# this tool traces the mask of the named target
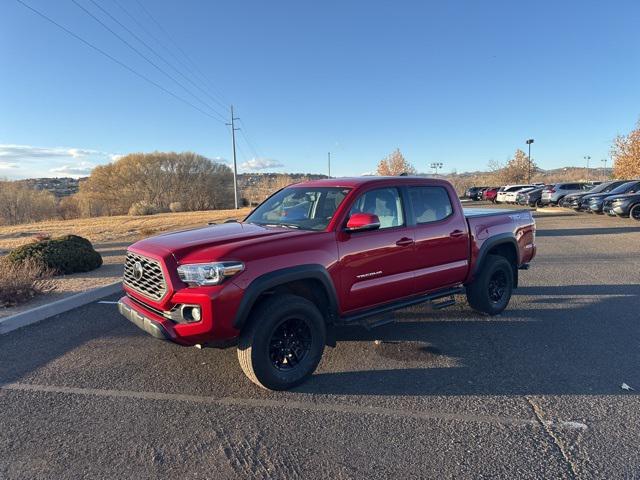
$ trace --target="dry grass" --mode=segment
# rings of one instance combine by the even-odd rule
[[[146,216],[123,216],[101,217],[67,220],[57,220],[10,226],[0,226],[0,254],[18,246],[31,242],[34,237],[45,235],[56,237],[68,234],[73,234],[88,238],[93,244],[120,242],[132,242],[147,236],[167,231],[187,229],[205,225],[209,222],[221,223],[230,219],[241,219],[249,213],[250,209],[246,208],[238,210],[225,210],[190,212],[168,213]]]
[[[27,302],[38,294],[47,293],[53,290],[56,287],[51,279],[52,273],[34,261],[25,261],[18,263],[10,262],[5,259],[0,259],[0,308],[11,307]]]

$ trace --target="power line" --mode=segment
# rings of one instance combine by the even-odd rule
[[[242,120],[240,119],[239,121],[242,127],[240,131],[245,141],[253,153],[255,158],[261,157],[261,156],[258,151],[250,140],[246,132],[245,133],[246,127],[246,126]]]
[[[71,36],[102,55],[159,89],[203,114],[217,121],[221,121],[219,119],[180,96],[169,90],[158,83],[119,60],[100,48],[86,40],[38,10],[29,5],[22,0],[15,0],[19,3],[36,14],[59,28]]]
[[[193,93],[171,74],[158,65],[124,38],[116,32],[76,0],[70,0],[88,15],[101,25],[112,34],[159,71],[168,77],[188,93],[210,109],[224,121],[226,118],[216,111],[213,107]]]
[[[132,31],[112,16],[112,15],[105,11],[109,16],[162,60],[166,64],[178,73],[190,83],[223,109],[227,109],[228,107],[184,74],[164,57],[160,53]],[[118,0],[113,0],[116,5],[142,30],[157,43],[166,50],[169,55],[193,75],[193,71],[190,71],[190,67],[184,64],[180,59],[176,57],[174,53],[159,39],[142,24],[136,19],[134,15],[127,10]],[[104,11],[94,0],[89,0],[99,8]]]
[[[206,76],[193,61],[189,56],[179,45],[166,30],[144,6],[139,0],[136,0],[136,2],[140,8],[165,35],[173,45],[184,57],[193,67],[193,68],[201,77],[208,85],[213,90],[217,93],[224,103],[229,104],[224,97],[221,92],[214,87],[210,81]],[[191,73],[193,74],[193,70]]]
[[[169,33],[144,5],[139,0],[135,0],[139,7],[164,35],[169,41],[193,67],[199,75],[200,79],[204,81],[204,84],[217,93],[223,101],[226,101],[220,91],[215,88],[206,76],[197,65],[172,37]],[[171,51],[165,44],[146,28],[121,4],[119,0],[113,0],[133,21],[151,37],[165,48],[170,55],[175,59],[193,75],[195,75],[193,70],[176,56]],[[238,119],[243,128],[239,129],[241,134],[247,145],[251,150],[256,158],[261,156],[246,132],[246,126],[242,120]],[[219,105],[225,108],[227,107],[211,96],[206,94]]]

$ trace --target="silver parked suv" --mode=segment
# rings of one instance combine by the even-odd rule
[[[591,185],[586,183],[558,183],[545,187],[542,192],[541,203],[543,205],[553,204],[556,205],[567,195],[580,192],[591,188]]]

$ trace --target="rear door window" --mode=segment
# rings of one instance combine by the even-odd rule
[[[417,224],[424,224],[442,220],[452,215],[453,209],[449,196],[445,188],[441,187],[413,187],[409,188],[409,196],[416,220]]]

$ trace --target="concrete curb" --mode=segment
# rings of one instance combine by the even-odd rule
[[[547,214],[562,215],[577,215],[578,213],[571,209],[564,208],[560,207],[554,207],[556,208],[547,207],[549,208],[541,207],[543,208],[538,208],[534,211]]]
[[[122,290],[122,283],[120,281],[98,288],[80,293],[22,312],[0,319],[0,335],[7,333],[19,328],[33,324],[54,316],[93,302],[99,299],[116,293]]]

